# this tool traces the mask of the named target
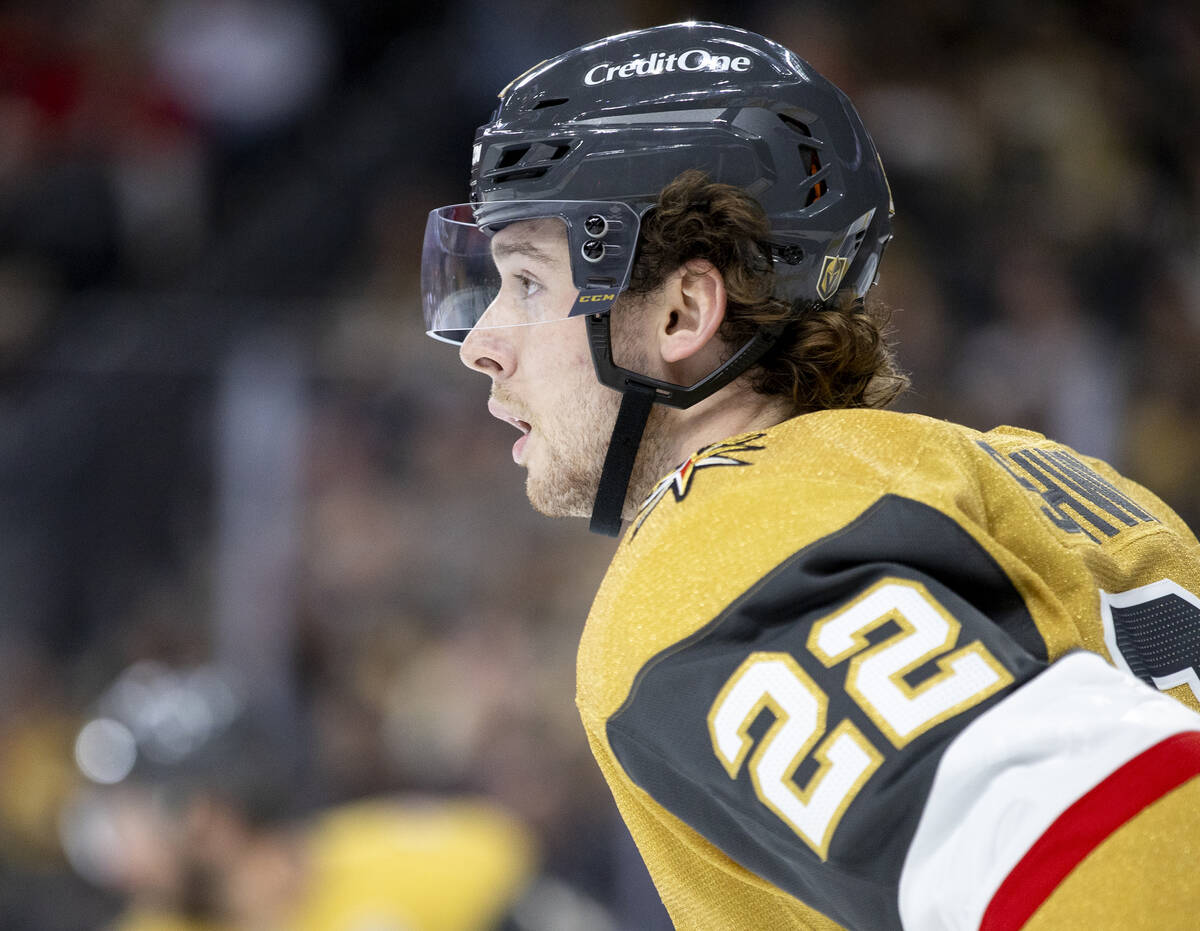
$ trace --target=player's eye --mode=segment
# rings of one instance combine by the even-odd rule
[[[520,295],[524,298],[530,298],[541,290],[541,284],[534,279],[522,273],[519,273],[514,276],[520,290]]]

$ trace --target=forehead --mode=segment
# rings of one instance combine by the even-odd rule
[[[508,225],[494,235],[491,241],[491,252],[496,259],[516,254],[552,265],[566,265],[568,257],[567,237],[565,223],[559,218],[542,218],[522,221]]]

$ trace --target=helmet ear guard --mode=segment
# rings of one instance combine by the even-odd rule
[[[712,181],[741,187],[761,205],[772,230],[768,242],[760,243],[775,272],[775,296],[796,303],[833,302],[841,290],[861,299],[872,285],[891,230],[891,196],[873,141],[846,96],[790,50],[749,31],[712,23],[680,23],[616,35],[561,54],[528,70],[504,89],[493,117],[477,131],[472,161],[471,197],[480,227],[534,217],[535,202],[609,204],[613,211],[598,208],[566,218],[572,271],[579,294],[571,315],[584,315],[597,380],[624,395],[598,491],[591,529],[617,534],[627,485],[648,414],[654,402],[683,409],[708,397],[761,360],[785,327],[761,328],[719,368],[691,386],[672,385],[614,364],[608,309],[628,286],[640,221],[663,189],[686,170],[702,170]]]

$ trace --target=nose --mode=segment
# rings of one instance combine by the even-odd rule
[[[469,332],[461,345],[459,354],[461,362],[467,367],[496,379],[508,377],[515,368],[515,354],[506,328],[487,325],[497,306],[494,301],[476,324]]]

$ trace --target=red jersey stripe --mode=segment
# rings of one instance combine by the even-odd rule
[[[1200,773],[1200,732],[1190,731],[1170,736],[1125,763],[1063,812],[1031,847],[1003,881],[989,903],[980,926],[980,931],[1018,931],[1075,867],[1109,836],[1144,808]]]

